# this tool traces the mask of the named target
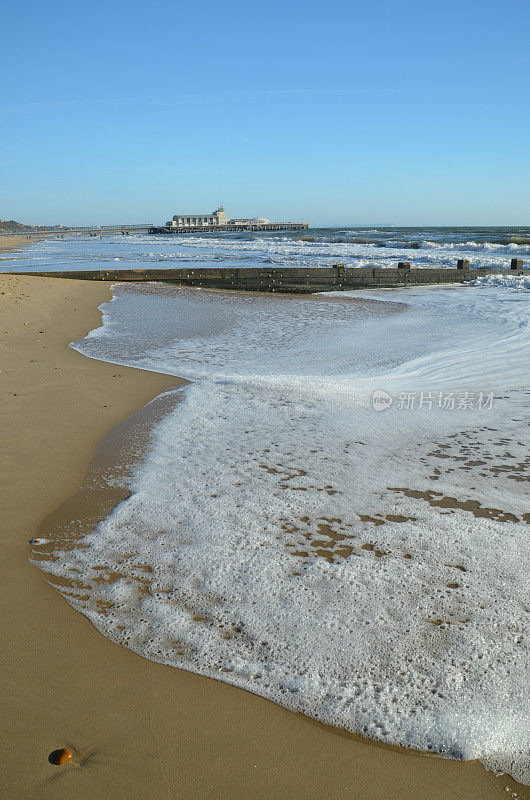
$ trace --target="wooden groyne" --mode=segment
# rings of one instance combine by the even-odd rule
[[[400,262],[396,268],[352,268],[339,264],[326,268],[233,268],[227,267],[217,268],[141,269],[35,272],[23,274],[47,277],[118,282],[142,282],[153,281],[206,288],[269,292],[304,293],[358,289],[387,288],[420,285],[462,283],[477,277],[498,273],[500,270],[480,268],[471,269],[468,260],[460,260],[455,268],[442,269],[430,268],[411,268],[409,262]],[[522,272],[522,260],[513,258],[509,274],[518,274]]]

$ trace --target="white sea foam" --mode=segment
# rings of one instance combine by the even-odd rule
[[[466,250],[493,252],[500,254],[504,252],[511,252],[530,253],[530,238],[528,244],[521,244],[514,242],[503,243],[497,242],[478,242],[474,241],[458,242],[431,241],[427,240],[422,241],[422,247],[435,249],[467,251]]]
[[[529,307],[526,293],[504,291],[498,284],[454,288],[395,290],[370,295],[385,302],[358,303],[359,294],[303,298],[244,296],[156,287],[116,286],[114,301],[104,307],[104,325],[76,346],[88,355],[194,378],[175,410],[155,427],[149,452],[131,480],[131,494],[83,542],[83,549],[58,549],[46,568],[53,574],[77,579],[84,589],[69,588],[69,600],[105,634],[150,659],[227,681],[321,720],[384,741],[438,752],[456,758],[479,758],[489,766],[528,780],[528,564],[522,470],[529,440],[521,419],[527,394]],[[376,388],[392,393],[428,390],[494,391],[492,410],[400,410],[396,404],[380,415],[370,408],[370,394]]]
[[[502,287],[509,290],[523,291],[530,289],[530,276],[521,274],[520,275],[504,274],[495,274],[476,278],[470,282],[472,285],[490,287]]]

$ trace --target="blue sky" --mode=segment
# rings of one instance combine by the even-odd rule
[[[96,2],[87,4],[29,2],[2,11],[0,138],[0,217],[35,223],[96,224],[131,221],[163,222],[177,212],[208,212],[222,202],[233,217],[262,215],[275,219],[305,219],[316,225],[380,223],[409,224],[530,224],[530,47],[530,5],[527,0],[418,2],[386,0],[363,2],[176,3]]]

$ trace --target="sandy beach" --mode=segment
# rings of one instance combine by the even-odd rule
[[[8,235],[0,233],[0,253],[7,252],[14,249],[17,249],[30,243],[47,238],[51,238],[49,234],[16,234]]]
[[[476,762],[460,763],[380,745],[322,725],[234,687],[151,662],[107,640],[45,581],[45,576],[28,562],[29,542],[43,519],[78,489],[98,442],[117,424],[178,380],[171,377],[97,361],[84,357],[67,345],[100,324],[99,304],[110,298],[110,287],[101,283],[0,275],[2,431],[3,551],[1,579],[4,623],[2,631],[3,675],[1,796],[8,798],[62,799],[81,798],[213,798],[232,800],[289,798],[379,800],[492,800],[507,796],[526,798],[529,792],[504,776],[496,777]],[[48,763],[49,752],[64,745],[74,752],[73,762],[58,768]]]

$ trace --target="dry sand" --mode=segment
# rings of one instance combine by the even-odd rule
[[[379,745],[321,725],[260,698],[224,684],[150,662],[104,638],[45,581],[44,574],[28,563],[28,544],[42,519],[78,488],[97,442],[118,422],[177,380],[164,376],[89,360],[67,346],[99,323],[98,305],[110,297],[110,286],[99,283],[0,275],[0,388],[3,408],[1,422],[2,549],[0,595],[3,602],[1,651],[3,659],[1,718],[3,732],[0,796],[4,798],[139,800],[205,800],[349,799],[362,800],[490,800],[510,796],[504,786],[518,787],[505,777],[496,778],[475,762],[458,763]],[[74,761],[61,768],[48,764],[48,753],[64,745],[74,750]]]

